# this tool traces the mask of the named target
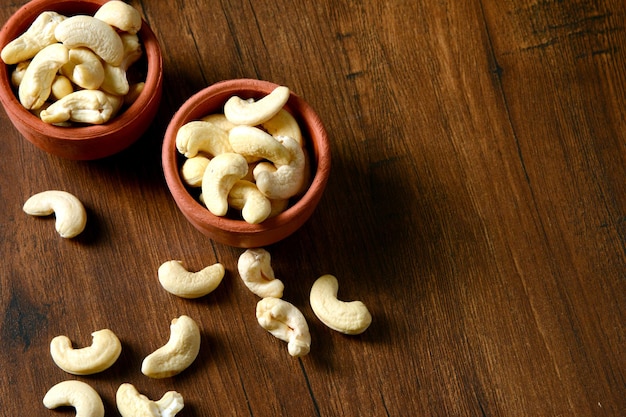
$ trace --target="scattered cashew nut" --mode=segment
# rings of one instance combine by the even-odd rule
[[[84,382],[76,380],[67,380],[58,383],[50,388],[45,395],[43,399],[44,406],[49,409],[53,409],[64,406],[71,406],[75,408],[76,412],[76,417],[103,417],[105,413],[104,405],[100,396],[91,386]]]
[[[170,337],[167,343],[143,359],[141,370],[144,375],[153,378],[164,378],[173,376],[180,373],[191,365],[199,353],[201,337],[199,328],[195,321],[186,315],[183,315],[172,320],[170,327]]]
[[[202,181],[202,192],[205,204],[210,212],[217,216],[225,216],[229,208],[228,201],[228,195],[235,182],[245,176],[248,170],[248,164],[244,157],[236,153],[222,153],[211,159],[204,174]]]
[[[192,121],[185,124],[178,130],[176,138],[176,144],[177,150],[187,158],[191,158],[195,156],[200,152],[206,153],[212,156],[216,156],[225,153],[232,153],[233,151],[228,138],[228,133],[215,124],[207,121]]]
[[[50,344],[50,353],[55,364],[68,373],[76,375],[89,375],[104,371],[114,364],[121,352],[122,348],[120,341],[116,335],[109,329],[102,329],[92,333],[92,345],[84,348],[76,349],[72,348],[72,341],[66,336],[62,335],[54,337]]]
[[[288,101],[290,94],[289,88],[284,86],[278,86],[270,93],[257,101],[249,101],[236,96],[229,98],[224,105],[224,114],[228,120],[234,124],[239,125],[256,126],[264,123],[276,115]]]
[[[366,306],[360,301],[345,302],[337,299],[338,285],[337,279],[332,275],[327,274],[318,278],[313,285],[310,292],[310,304],[313,311],[318,318],[327,326],[332,329],[345,334],[354,335],[362,333],[368,328],[372,321],[372,317]]]
[[[166,291],[183,298],[198,298],[208,294],[216,289],[221,282],[225,274],[225,269],[223,265],[218,263],[208,266],[197,272],[189,272],[183,265],[181,261],[171,260],[162,264],[158,269],[158,274],[159,282]]]
[[[184,406],[184,401],[182,395],[175,391],[168,391],[157,401],[153,401],[144,395],[139,393],[137,389],[130,383],[121,384],[116,393],[116,402],[119,413],[123,417],[174,417]]]
[[[59,69],[69,61],[69,52],[67,48],[61,44],[55,43],[44,48],[35,55],[25,71],[19,86],[18,93],[19,100],[24,107],[28,109],[37,109],[45,103],[50,94],[52,84]]]
[[[262,248],[252,248],[247,250],[241,254],[238,260],[238,271],[242,280],[249,290],[258,296],[262,298],[272,297],[277,298],[281,298],[284,290],[284,285],[282,281],[276,278],[271,263],[271,256],[269,252]]]
[[[55,29],[55,36],[58,41],[62,43],[69,49],[81,47],[86,47],[92,50],[106,62],[112,65],[120,65],[124,57],[124,47],[120,37],[112,26],[105,22],[92,16],[84,15],[78,15],[69,17],[58,24]]]
[[[262,222],[269,217],[272,211],[271,202],[257,187],[253,182],[242,180],[238,180],[233,185],[229,192],[227,199],[229,206],[241,211],[242,216],[245,221],[250,224],[257,224]]]
[[[78,198],[68,192],[56,190],[48,190],[36,194],[30,197],[24,204],[23,209],[27,214],[37,216],[47,216],[54,213],[56,217],[55,228],[60,235],[65,238],[73,238],[82,232],[86,225],[87,217],[85,208]]]
[[[262,298],[257,304],[256,311],[256,316],[259,324],[274,336],[279,339],[288,342],[288,350],[290,355],[295,357],[304,356],[309,353],[310,349],[311,339],[307,322],[302,313],[292,304],[279,298],[271,297]]]
[[[118,0],[110,0],[102,5],[96,12],[93,17],[103,21],[111,26],[115,27],[123,32],[127,32],[131,34],[136,34],[140,29],[142,25],[142,19],[140,13],[134,8],[125,2]]]
[[[47,46],[57,42],[57,40],[54,34],[57,25],[62,21],[66,19],[66,17],[55,12],[51,11],[45,11],[38,16],[27,30],[21,35],[7,44],[1,51],[0,56],[4,62],[8,65],[16,64],[20,62],[28,60],[33,57],[41,50]]]

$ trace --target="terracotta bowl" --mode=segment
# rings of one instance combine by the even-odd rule
[[[78,160],[91,160],[106,157],[121,151],[137,140],[147,129],[156,115],[161,100],[163,75],[161,50],[155,36],[144,20],[139,34],[145,56],[135,66],[143,62],[147,68],[144,90],[133,104],[105,124],[75,127],[59,127],[45,123],[27,110],[21,105],[11,84],[10,77],[11,67],[0,61],[0,100],[9,118],[20,133],[30,142],[47,152],[64,158]],[[107,0],[34,0],[25,4],[5,23],[0,32],[0,48],[25,32],[39,14],[45,11],[54,11],[67,16],[82,14],[92,15]]]
[[[175,140],[178,129],[184,124],[212,113],[223,112],[223,105],[233,94],[245,98],[260,98],[270,93],[278,85],[265,81],[249,79],[237,79],[216,83],[193,95],[174,115],[166,131],[162,151],[162,161],[165,178],[170,191],[178,207],[191,224],[201,232],[218,242],[231,246],[244,248],[261,247],[275,243],[289,236],[302,226],[310,218],[321,198],[329,178],[331,162],[330,148],[327,133],[317,114],[303,99],[292,93],[285,107],[299,122],[311,161],[311,182],[307,191],[284,212],[259,224],[251,224],[239,219],[215,216],[193,196],[180,177],[180,169],[185,159],[177,150]]]

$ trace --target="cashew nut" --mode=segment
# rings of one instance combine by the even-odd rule
[[[121,95],[126,95],[129,91],[130,87],[127,77],[127,71],[130,66],[139,60],[142,54],[142,49],[137,34],[124,33],[120,35],[124,49],[124,57],[121,63],[115,66],[105,62],[104,67],[104,77],[101,89],[112,94]]]
[[[202,178],[210,161],[208,157],[201,155],[197,155],[193,157],[186,159],[181,169],[181,177],[186,184],[191,187],[201,187],[202,182]]]
[[[58,100],[74,92],[74,89],[70,80],[66,77],[62,75],[57,75],[54,80],[51,86],[51,94],[54,99]]]
[[[27,61],[22,61],[16,65],[14,69],[11,74],[11,82],[13,87],[18,88],[22,81],[25,72],[31,61],[29,60],[25,60]]]
[[[276,115],[266,122],[262,124],[262,127],[271,135],[275,137],[282,136],[288,136],[294,138],[302,147],[304,144],[302,134],[298,123],[294,117],[285,109],[281,109]]]
[[[36,109],[42,106],[48,98],[50,94],[53,81],[58,71],[69,60],[69,52],[67,48],[61,44],[56,43],[45,47],[34,56],[30,64],[26,69],[18,90],[19,99],[23,106],[28,109]]]
[[[69,49],[81,47],[86,47],[90,49],[108,63],[115,66],[120,65],[124,57],[124,47],[120,37],[111,25],[99,19],[86,15],[77,15],[68,18],[59,23],[55,29],[55,36],[58,41],[61,42]]]
[[[139,393],[135,387],[129,383],[121,384],[116,393],[116,402],[119,413],[123,417],[173,417],[184,407],[184,403],[182,395],[175,391],[168,391],[157,401],[153,401],[144,395]]]
[[[229,141],[228,133],[213,123],[205,121],[191,121],[182,126],[177,132],[176,141],[177,150],[186,157],[189,158],[196,156],[199,152],[203,152],[212,156],[216,156],[223,153],[232,153],[233,151]]]
[[[327,274],[318,278],[313,285],[310,292],[310,301],[311,307],[316,316],[327,326],[332,329],[347,334],[354,335],[362,333],[368,328],[372,321],[372,317],[366,306],[360,301],[343,302],[337,299],[338,285],[337,279],[332,275]]]
[[[120,341],[116,335],[109,329],[103,329],[92,333],[93,342],[91,346],[78,349],[73,349],[72,342],[67,336],[62,335],[54,337],[50,344],[50,353],[55,364],[65,371],[75,375],[88,375],[104,371],[114,364],[121,352],[122,348]]]
[[[227,119],[223,113],[213,113],[208,115],[201,118],[202,122],[203,121],[209,122],[213,124],[226,132],[228,132],[236,125],[232,123]]]
[[[103,21],[108,24],[119,29],[120,31],[135,34],[140,30],[142,23],[142,19],[140,14],[136,9],[122,1],[118,0],[110,0],[101,6],[96,12],[93,17]]]
[[[248,170],[248,165],[246,159],[241,155],[234,153],[223,153],[214,157],[209,163],[202,179],[202,192],[205,204],[211,213],[217,216],[222,216],[226,215],[229,207],[228,202],[228,195],[236,181],[245,176]]]
[[[53,409],[64,406],[70,406],[75,408],[76,412],[76,417],[103,417],[105,413],[104,405],[100,396],[91,386],[84,382],[76,380],[67,380],[58,383],[50,388],[45,395],[43,399],[44,406],[49,409]]]
[[[233,127],[228,134],[228,139],[233,150],[237,153],[246,157],[254,157],[260,159],[266,159],[277,165],[285,165],[290,162],[291,156],[288,150],[275,138],[271,135],[256,127],[242,125]]]
[[[61,73],[66,76],[76,84],[81,87],[87,89],[98,89],[104,80],[105,74],[103,66],[98,56],[94,52],[86,48],[80,47],[69,50],[69,59],[67,63],[61,67]]]
[[[45,11],[38,16],[27,30],[21,35],[7,44],[1,51],[0,56],[5,63],[9,65],[16,64],[20,62],[28,60],[33,57],[41,50],[47,46],[57,42],[57,40],[54,34],[56,26],[62,21],[66,19],[66,17],[55,12],[51,11]]]
[[[269,252],[262,248],[247,249],[238,259],[238,271],[243,282],[251,292],[262,298],[270,297],[281,298],[284,290],[284,284],[279,279],[275,278],[274,272],[271,266],[271,256]]]
[[[208,294],[217,288],[221,282],[225,274],[225,269],[223,265],[219,263],[208,266],[197,272],[189,272],[183,265],[181,261],[171,260],[162,264],[158,269],[158,277],[161,284],[166,291],[183,298],[198,298]]]
[[[173,376],[180,373],[191,365],[199,353],[201,337],[199,328],[194,320],[187,316],[183,315],[173,319],[170,326],[170,337],[167,343],[143,359],[141,370],[142,373],[151,378],[164,378]]]
[[[277,137],[275,140],[289,152],[289,164],[272,164],[265,162],[259,163],[254,169],[254,176],[258,189],[266,196],[273,199],[286,199],[295,196],[302,189],[306,177],[307,167],[305,155],[301,146],[293,139],[289,137]]]
[[[227,119],[232,123],[239,125],[256,126],[264,123],[269,120],[279,112],[288,101],[290,94],[289,88],[284,86],[279,86],[270,93],[257,101],[251,101],[245,100],[237,96],[234,96],[228,99],[224,106],[224,113]]]
[[[40,116],[43,121],[50,124],[71,121],[80,123],[101,124],[106,123],[116,114],[124,100],[110,95],[98,90],[79,90],[69,94],[52,104],[40,113]]]
[[[54,213],[56,217],[55,228],[60,235],[65,238],[71,238],[76,236],[82,232],[86,225],[87,217],[85,208],[78,198],[68,192],[56,190],[48,190],[36,194],[30,197],[24,204],[23,209],[27,214],[37,216],[47,216]]]
[[[229,192],[227,200],[230,207],[241,211],[242,216],[245,221],[250,224],[257,224],[262,222],[270,216],[272,208],[270,200],[264,194],[260,192],[256,185],[252,182],[244,180],[237,180]]]
[[[288,342],[288,351],[291,356],[305,356],[310,350],[311,339],[308,326],[306,320],[301,312],[292,304],[279,298],[271,297],[262,298],[257,304],[256,311],[256,316],[260,325],[278,339]]]

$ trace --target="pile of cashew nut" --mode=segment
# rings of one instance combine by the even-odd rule
[[[190,188],[201,188],[200,199],[211,213],[217,216],[226,216],[231,208],[240,213],[243,220],[251,224],[257,224],[282,212],[288,207],[290,199],[299,195],[306,190],[310,178],[309,159],[298,122],[284,107],[290,96],[289,87],[279,86],[267,95],[257,100],[234,96],[225,101],[223,113],[215,113],[187,123],[178,130],[176,138],[176,149],[187,158],[181,169],[181,178]]]
[[[111,0],[101,6],[93,16],[85,15],[65,16],[53,11],[46,11],[40,14],[26,31],[3,48],[0,55],[5,64],[14,66],[11,77],[12,83],[17,90],[20,103],[47,123],[64,126],[74,123],[91,124],[102,124],[115,117],[125,105],[130,105],[144,88],[144,81],[131,82],[128,69],[142,57],[142,48],[137,34],[142,24],[142,18],[137,10],[120,0]]]

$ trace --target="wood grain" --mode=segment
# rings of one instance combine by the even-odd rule
[[[214,2],[133,0],[160,40],[164,52],[165,90],[159,113],[149,131],[133,147],[111,158],[90,162],[67,161],[45,154],[24,140],[1,111],[0,218],[0,394],[0,415],[73,415],[70,409],[57,414],[45,409],[40,400],[51,385],[68,378],[87,381],[101,394],[108,415],[117,415],[115,392],[121,382],[132,382],[144,394],[156,400],[168,390],[178,390],[186,400],[181,416],[478,416],[623,416],[626,412],[626,148],[625,7],[622,1],[490,0],[439,2],[391,0],[291,2],[282,0]],[[236,267],[241,250],[214,243],[187,224],[170,197],[160,168],[160,146],[169,118],[192,93],[215,82],[238,77],[260,78],[288,86],[316,108],[332,139],[333,169],[325,196],[310,221],[292,237],[269,247],[275,272],[286,284],[284,298],[300,308],[308,320],[313,340],[311,354],[300,359],[290,358],[285,345],[257,325],[254,315],[257,299],[240,281]],[[122,339],[123,351],[116,365],[98,376],[68,376],[52,363],[47,346],[54,335],[67,334],[79,346],[90,345],[92,331],[108,326]],[[202,351],[192,367],[174,378],[153,381],[140,373],[141,359],[168,340],[170,320],[184,313],[196,319],[202,330]],[[339,297],[365,301],[375,320],[361,336],[344,336],[326,328],[311,311],[307,294],[314,279],[327,272],[339,277]],[[54,188],[72,192],[85,203],[90,217],[86,231],[74,240],[62,240],[53,229],[53,219],[27,217],[20,208],[32,193]],[[168,259],[183,259],[191,270],[221,261],[228,273],[216,292],[197,300],[180,300],[160,288],[155,270]],[[26,1],[0,1],[0,19],[4,21]]]

